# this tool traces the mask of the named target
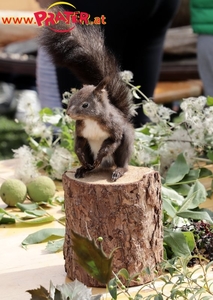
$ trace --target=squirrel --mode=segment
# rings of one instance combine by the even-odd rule
[[[40,37],[40,44],[47,50],[55,64],[69,68],[82,84],[82,88],[70,97],[66,112],[69,117],[76,121],[75,128],[75,152],[82,166],[76,170],[75,177],[82,178],[88,172],[100,166],[107,167],[115,166],[111,178],[113,182],[122,176],[128,169],[128,165],[133,151],[134,137],[134,128],[131,122],[133,100],[130,90],[126,84],[122,79],[120,74],[121,70],[115,57],[105,45],[104,34],[99,25],[86,25],[77,23],[69,25],[64,22],[59,22],[53,26],[42,26]],[[68,30],[74,25],[71,31]]]

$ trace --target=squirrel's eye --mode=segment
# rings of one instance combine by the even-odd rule
[[[88,102],[84,102],[82,105],[82,108],[86,108],[90,105],[89,104]]]

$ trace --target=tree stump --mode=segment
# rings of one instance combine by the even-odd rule
[[[76,262],[76,258],[72,248],[71,234],[71,230],[87,238],[89,234],[94,241],[99,237],[103,238],[103,249],[107,256],[116,248],[113,254],[113,270],[116,274],[121,268],[126,268],[131,275],[137,273],[141,272],[148,267],[152,269],[162,260],[163,252],[162,213],[161,186],[160,177],[159,173],[148,168],[134,167],[130,166],[128,171],[119,179],[115,182],[111,182],[111,171],[101,170],[94,170],[87,174],[85,178],[77,180],[74,176],[75,170],[68,171],[64,174],[62,179],[65,197],[66,231],[64,247],[65,269],[68,277],[72,280],[77,279],[88,286],[99,287],[104,286],[87,274],[80,265]],[[130,285],[139,285],[150,281],[156,276],[152,273],[139,276],[141,280]]]

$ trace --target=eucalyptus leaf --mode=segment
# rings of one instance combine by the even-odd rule
[[[180,153],[175,161],[168,170],[167,174],[166,175],[166,181],[165,179],[166,184],[174,184],[182,180],[186,174],[188,174],[190,169],[183,154],[181,152],[181,155]]]
[[[181,257],[182,256],[187,256],[191,255],[191,251],[190,250],[183,232],[178,231],[174,231],[167,229],[165,229],[164,232],[164,241],[172,250],[175,256]]]
[[[62,237],[66,236],[65,235],[65,229],[63,228],[45,228],[47,229],[42,229],[38,231],[27,236],[22,242],[22,246],[26,246],[27,245],[40,243],[48,240],[49,239],[54,239]]]

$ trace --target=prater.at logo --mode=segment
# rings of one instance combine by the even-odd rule
[[[76,23],[87,25],[105,25],[106,23],[106,18],[103,14],[99,17],[94,17],[94,20],[90,20],[90,14],[86,12],[83,12],[77,11],[75,6],[67,2],[55,2],[48,7],[46,11],[39,11],[34,13],[34,16],[36,20],[36,22],[39,27],[42,26],[49,26],[51,30],[55,31],[56,32],[68,32],[74,29]],[[52,11],[48,11],[53,7],[59,5],[68,5],[73,8],[72,9],[67,11],[66,10],[54,12]],[[63,22],[70,25],[71,26],[67,29],[63,30],[55,29],[53,26],[59,22]],[[53,27],[50,26],[52,25]]]

